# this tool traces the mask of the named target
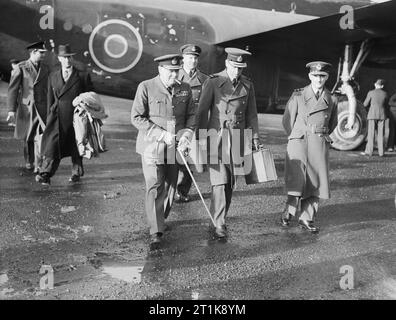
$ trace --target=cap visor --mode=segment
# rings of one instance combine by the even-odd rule
[[[77,54],[75,53],[68,53],[66,54],[58,54],[58,56],[62,57],[73,56]]]
[[[171,70],[178,70],[182,68],[182,66],[178,65],[180,66],[170,66],[164,65],[161,67]]]
[[[315,75],[328,75],[330,74],[324,71],[313,71],[311,72],[310,73],[310,74]]]
[[[247,63],[240,63],[229,60],[228,60],[231,65],[235,67],[241,68],[245,68],[247,67]]]

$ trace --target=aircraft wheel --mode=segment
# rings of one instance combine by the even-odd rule
[[[332,147],[338,150],[342,150],[342,151],[355,149],[363,143],[367,135],[367,113],[363,105],[360,101],[357,101],[356,114],[356,118],[355,123],[351,131],[346,128],[348,116],[349,103],[346,97],[342,97],[338,103],[338,124],[330,136],[333,141]]]

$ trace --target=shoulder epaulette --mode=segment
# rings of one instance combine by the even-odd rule
[[[299,89],[295,89],[293,92],[293,94],[297,94],[297,95],[301,94],[304,89],[305,88],[297,88]]]

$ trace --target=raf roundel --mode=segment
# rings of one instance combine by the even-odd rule
[[[143,49],[143,42],[138,30],[129,23],[119,19],[109,19],[98,24],[93,30],[89,38],[89,51],[92,58],[96,65],[105,71],[112,73],[123,73],[133,68],[139,61],[142,55]]]

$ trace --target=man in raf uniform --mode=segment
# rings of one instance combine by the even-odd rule
[[[181,67],[181,56],[177,54],[170,54],[153,59],[159,63],[158,69],[159,75],[154,78],[144,81],[138,86],[131,112],[131,123],[139,130],[136,143],[136,151],[141,155],[143,172],[146,184],[146,195],[145,206],[147,218],[150,227],[151,245],[155,247],[160,243],[165,227],[164,220],[168,217],[172,204],[176,188],[178,169],[176,161],[176,137],[182,150],[184,145],[186,147],[193,134],[194,107],[191,90],[189,85],[176,79]]]
[[[285,171],[285,180],[288,197],[285,209],[281,217],[281,224],[285,227],[289,226],[291,217],[295,216],[300,203],[301,207],[301,214],[299,218],[299,225],[313,234],[319,232],[319,228],[314,225],[314,217],[318,210],[319,198],[326,199],[330,198],[329,185],[329,165],[328,156],[331,140],[329,135],[337,125],[337,100],[325,86],[331,65],[325,62],[317,61],[305,65],[310,69],[309,76],[311,84],[302,89],[295,90],[288,102],[283,117],[283,126],[288,138]]]
[[[40,41],[29,45],[25,48],[29,51],[30,56],[28,60],[18,63],[11,73],[11,77],[8,89],[8,114],[7,121],[12,123],[16,122],[14,138],[24,140],[24,156],[26,169],[37,172],[39,166],[40,156],[40,151],[38,145],[35,146],[35,142],[44,129],[47,112],[47,81],[49,73],[48,67],[41,62],[45,56],[46,50],[44,42]]]
[[[189,84],[191,88],[193,101],[195,110],[198,108],[198,104],[201,94],[203,83],[208,79],[207,75],[200,71],[197,67],[201,50],[199,46],[192,44],[186,44],[180,48],[183,58],[183,67],[179,73],[178,79]],[[179,172],[176,192],[175,197],[176,201],[183,202],[188,202],[190,199],[188,194],[192,184],[192,180],[185,166],[182,163],[179,167]]]
[[[374,143],[375,129],[377,126],[377,143],[379,156],[383,157],[384,153],[384,122],[387,117],[388,107],[388,103],[389,97],[387,93],[383,88],[384,88],[385,81],[382,79],[378,79],[374,85],[376,89],[369,91],[364,102],[364,106],[369,109],[367,117],[368,123],[368,131],[367,142],[365,152],[360,153],[364,155],[372,156],[374,147]]]
[[[212,188],[211,205],[210,209],[216,227],[215,232],[220,239],[226,237],[226,217],[231,203],[232,193],[235,182],[236,166],[241,164],[243,158],[245,147],[252,149],[252,142],[257,148],[259,144],[257,110],[253,83],[241,73],[247,66],[245,59],[251,52],[235,48],[226,48],[227,58],[225,62],[226,69],[210,77],[204,84],[195,120],[195,127],[199,132],[200,145],[208,134],[209,158],[209,171]]]

